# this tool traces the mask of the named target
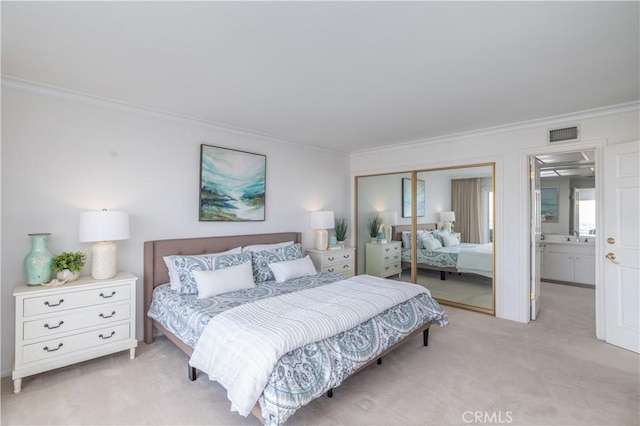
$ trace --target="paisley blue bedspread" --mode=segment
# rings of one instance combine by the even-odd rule
[[[337,386],[361,366],[380,355],[383,351],[430,321],[444,327],[448,324],[448,317],[439,305],[427,294],[422,294],[396,306],[345,332],[289,352],[278,361],[259,401],[266,425],[281,424],[298,409]],[[190,347],[194,347],[200,335],[212,317],[226,310],[243,303],[322,285],[341,280],[342,276],[328,273],[319,274],[279,283],[268,281],[254,288],[220,295],[206,299],[197,299],[195,295],[181,295],[174,291],[167,284],[155,287],[152,302],[148,315],[174,334]]]
[[[466,249],[478,247],[478,244],[464,243],[460,243],[459,245],[444,247],[434,250],[428,250],[423,248],[417,249],[417,260],[418,264],[422,264],[440,267],[448,267],[455,268],[457,264],[458,255],[462,249]],[[411,249],[402,250],[401,259],[404,262],[411,262]]]

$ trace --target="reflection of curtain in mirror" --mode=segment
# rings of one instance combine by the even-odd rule
[[[461,232],[461,237],[463,242],[474,243],[482,243],[481,231],[482,227],[481,196],[481,179],[477,178],[471,178],[469,179],[452,179],[451,184],[451,206],[456,216],[455,227],[454,232]]]

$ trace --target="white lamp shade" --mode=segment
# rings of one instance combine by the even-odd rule
[[[79,242],[115,241],[129,239],[130,235],[129,221],[129,217],[126,212],[101,210],[103,211],[94,211],[84,212],[80,213],[78,238]]]
[[[311,213],[310,218],[310,225],[311,229],[330,229],[334,228],[335,224],[334,219],[334,211],[316,211]]]
[[[382,224],[391,225],[396,225],[397,223],[397,212],[393,211],[384,211],[379,213],[379,215],[382,221]]]
[[[441,212],[440,215],[440,220],[443,222],[453,222],[456,220],[455,217],[455,212],[451,211],[447,211],[445,212]]]

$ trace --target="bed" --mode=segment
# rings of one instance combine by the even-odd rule
[[[437,223],[417,224],[418,237],[417,256],[417,267],[421,269],[440,271],[441,280],[446,280],[446,272],[463,273],[470,273],[484,276],[489,278],[493,277],[493,243],[479,244],[461,243],[449,246],[444,246],[436,248],[426,248],[420,236],[422,232],[437,233]],[[411,254],[410,241],[411,225],[399,225],[392,227],[393,240],[403,242],[401,255],[403,268],[411,268]]]
[[[265,424],[281,424],[300,407],[325,394],[332,396],[333,390],[347,378],[366,367],[418,334],[423,334],[423,344],[427,346],[429,326],[434,323],[445,327],[448,323],[447,315],[428,292],[411,285],[399,287],[397,282],[366,275],[345,279],[340,275],[322,272],[299,276],[280,282],[275,279],[259,280],[266,254],[301,251],[301,234],[296,232],[284,233],[149,241],[144,243],[144,300],[145,310],[144,337],[147,344],[153,343],[154,331],[163,334],[189,356],[188,379],[196,380],[196,367],[224,386],[231,401],[231,409],[245,416],[251,413]],[[171,287],[168,268],[164,258],[190,259],[206,253],[220,253],[257,244],[261,246],[250,253],[254,278],[260,283],[252,287],[208,297],[199,299],[198,294],[181,294]],[[274,354],[275,364],[270,364],[261,345],[275,333],[278,339],[284,328],[302,327],[304,344],[287,335],[282,342],[285,352]],[[385,311],[365,313],[363,318],[352,317],[350,296],[360,298],[366,304],[373,304],[375,298],[391,300],[403,292],[417,295],[391,302]],[[318,326],[326,317],[349,318],[338,332]],[[254,403],[255,389],[236,391],[237,384],[250,380],[260,392]],[[349,307],[335,308],[319,304],[336,300],[336,293]],[[304,261],[299,253],[291,260],[276,258],[281,266]],[[229,254],[214,258],[223,264],[231,258],[243,258],[243,254]],[[195,276],[231,271],[231,267],[223,267],[213,272],[193,272]],[[252,339],[234,346],[236,337],[246,334]],[[272,249],[268,246],[288,241],[285,248]],[[315,318],[314,310],[322,311],[325,317]],[[265,385],[261,384],[265,367],[268,371]],[[245,373],[261,369],[255,376]],[[234,265],[235,270],[247,262]],[[287,311],[293,304],[297,310]],[[301,312],[298,305],[307,307]],[[305,306],[300,299],[308,300]]]

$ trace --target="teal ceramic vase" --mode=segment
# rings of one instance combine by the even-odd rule
[[[31,250],[24,259],[24,267],[26,279],[26,284],[31,285],[39,285],[50,281],[52,272],[52,261],[53,255],[47,250],[47,238],[51,233],[38,233],[36,234],[28,234],[32,240],[32,245]]]

